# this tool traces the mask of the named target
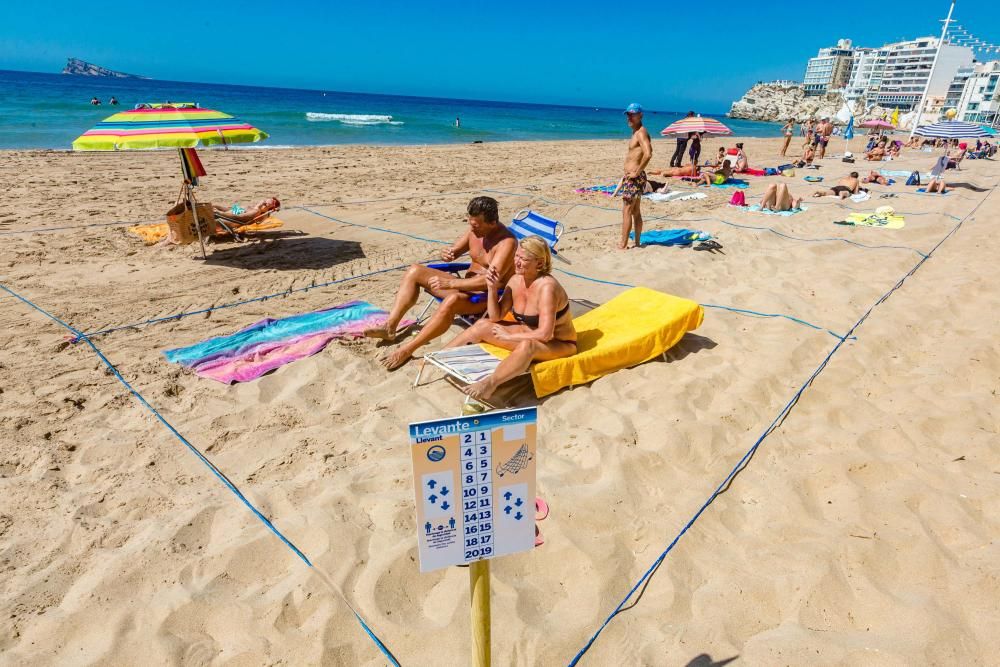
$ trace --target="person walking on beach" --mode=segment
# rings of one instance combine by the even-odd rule
[[[647,184],[645,169],[652,156],[652,148],[650,136],[642,123],[643,115],[641,105],[632,102],[625,110],[628,124],[632,131],[624,163],[624,175],[620,188],[623,201],[623,217],[621,238],[618,248],[622,250],[627,249],[630,232],[634,229],[634,247],[640,247],[643,223],[641,215],[641,199]]]
[[[681,167],[688,140],[695,134],[689,132],[687,136],[679,136],[676,141],[677,143],[675,151],[671,159],[670,164],[671,167]],[[689,111],[686,116],[687,119],[695,116],[694,111]]]
[[[784,140],[782,148],[780,152],[780,156],[785,157],[794,133],[794,126],[795,124],[794,119],[789,119],[782,128],[782,132],[784,136]]]

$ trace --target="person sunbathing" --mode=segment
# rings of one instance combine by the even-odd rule
[[[507,283],[502,295],[500,291],[503,286],[499,272],[491,265],[487,271],[487,314],[444,347],[451,348],[484,342],[512,351],[489,376],[462,389],[474,399],[488,400],[501,384],[525,372],[533,361],[543,361],[571,356],[577,352],[577,334],[572,321],[568,296],[565,290],[551,274],[552,257],[549,247],[539,236],[527,236],[520,241],[514,256],[514,275]]]
[[[802,159],[796,163],[797,168],[801,168],[812,165],[815,157],[815,146],[811,143],[807,143],[804,148]]]
[[[784,211],[788,211],[801,208],[802,198],[797,199],[792,196],[786,184],[782,183],[777,184],[771,183],[767,187],[760,204],[762,210]]]
[[[866,153],[866,160],[871,161],[882,161],[886,155],[886,140],[883,138],[878,142],[874,148]]]
[[[689,165],[678,167],[670,167],[660,170],[653,170],[649,171],[649,175],[673,177],[693,177],[698,175],[698,166],[693,164],[687,164]]]
[[[849,176],[845,177],[839,181],[838,185],[828,189],[822,189],[813,193],[813,197],[836,196],[845,199],[858,192],[860,185],[857,172],[851,172]]]
[[[272,197],[263,200],[250,209],[245,209],[236,204],[229,207],[214,205],[215,211],[224,214],[226,219],[243,223],[250,223],[262,216],[280,209],[280,202],[277,197]]]
[[[948,169],[956,169],[960,164],[966,155],[968,144],[963,142],[952,148],[948,153]]]
[[[725,160],[722,165],[718,170],[706,169],[700,174],[698,184],[703,184],[707,186],[714,185],[720,185],[724,184],[732,177],[733,171],[729,160]]]
[[[748,158],[743,149],[743,143],[736,143],[737,155],[733,171],[737,173],[741,173],[746,172],[749,168]]]
[[[414,337],[380,359],[380,363],[389,370],[394,370],[407,362],[418,348],[443,334],[448,330],[456,316],[482,313],[487,308],[482,294],[488,287],[487,270],[493,267],[497,284],[502,288],[513,273],[513,257],[516,247],[516,239],[506,226],[499,222],[499,203],[491,197],[482,196],[471,199],[467,207],[468,229],[450,246],[441,251],[440,258],[446,262],[451,262],[468,252],[472,263],[464,278],[456,278],[450,273],[420,264],[412,264],[404,275],[393,306],[383,326],[364,330],[365,337],[394,341],[398,333],[396,328],[406,312],[417,302],[422,288],[441,300],[437,310]]]
[[[863,178],[862,181],[864,183],[876,183],[882,185],[889,185],[889,179],[876,171],[872,170],[869,175]]]

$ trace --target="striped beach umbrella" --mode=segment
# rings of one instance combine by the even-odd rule
[[[661,131],[661,136],[671,136],[686,135],[693,132],[716,135],[731,135],[732,131],[723,124],[715,119],[691,116],[684,118],[673,123]]]
[[[73,149],[81,151],[169,148],[190,148],[200,145],[204,146],[239,143],[252,143],[269,137],[266,133],[226,113],[189,104],[157,104],[113,114],[72,142]]]
[[[878,119],[870,119],[860,124],[860,127],[865,128],[891,129],[895,128],[893,124],[884,120]]]
[[[76,139],[72,145],[75,151],[108,151],[177,148],[182,165],[183,183],[178,201],[185,200],[193,218],[203,256],[206,257],[203,235],[194,189],[200,176],[204,176],[206,172],[194,148],[198,146],[225,145],[237,143],[253,143],[267,138],[268,134],[228,114],[215,110],[203,108],[193,103],[139,104],[136,109],[113,114]],[[225,223],[220,222],[235,238],[240,239]]]
[[[972,138],[978,138],[990,136],[980,125],[958,121],[944,121],[933,124],[917,127],[913,134],[929,138],[953,139]]]

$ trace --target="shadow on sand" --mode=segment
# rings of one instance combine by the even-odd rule
[[[365,257],[360,242],[349,241],[309,236],[303,237],[299,236],[291,237],[276,234],[265,237],[261,235],[254,240],[244,243],[215,249],[204,262],[209,265],[219,265],[250,270],[270,269],[275,270],[316,270],[329,268],[336,265]]]

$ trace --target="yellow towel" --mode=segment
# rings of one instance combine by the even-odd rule
[[[578,353],[570,357],[537,363],[532,366],[531,375],[536,396],[540,398],[566,387],[585,384],[610,373],[649,361],[674,346],[688,332],[697,328],[703,321],[703,309],[698,303],[638,286],[625,292],[574,320],[578,336]],[[484,343],[483,348],[500,359],[506,357],[510,352]]]
[[[899,229],[905,227],[905,220],[903,216],[893,215],[882,217],[871,214],[859,213],[851,213],[845,219],[857,226],[861,226],[880,227],[888,229]]]

